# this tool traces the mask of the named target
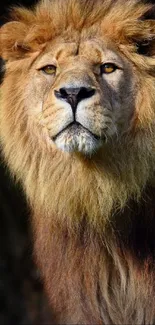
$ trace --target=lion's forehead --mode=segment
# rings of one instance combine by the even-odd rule
[[[54,59],[53,64],[57,62],[64,64],[67,60],[67,63],[78,63],[84,61],[93,64],[99,64],[107,60],[117,64],[122,65],[125,61],[125,57],[124,59],[116,46],[110,42],[104,41],[96,37],[92,39],[80,40],[79,39],[75,40],[66,41],[62,39],[58,39],[49,43],[44,53],[43,52],[37,61],[37,65],[52,64],[51,60]],[[76,56],[76,61],[75,59]]]

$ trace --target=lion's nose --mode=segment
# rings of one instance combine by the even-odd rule
[[[86,87],[72,88],[67,88],[63,87],[65,88],[61,88],[57,91],[56,89],[54,92],[56,97],[60,99],[64,100],[70,104],[73,110],[74,111],[75,111],[77,106],[79,102],[85,99],[89,98],[93,96],[95,92],[95,89],[90,87]]]

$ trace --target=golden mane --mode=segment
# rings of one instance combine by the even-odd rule
[[[136,41],[141,42],[154,38],[154,25],[153,21],[143,19],[152,6],[136,0],[128,0],[128,5],[124,6],[123,0],[115,0],[117,1],[109,0],[104,1],[100,0],[95,1],[91,0],[77,1],[79,0],[66,0],[65,2],[62,0],[56,1],[45,0],[31,10],[18,7],[13,10],[11,14],[11,19],[14,23],[7,26],[6,30],[2,28],[1,37],[1,42],[5,48],[0,49],[6,52],[7,56],[7,51],[15,53],[18,48],[23,47],[23,50],[30,50],[36,48],[37,44],[42,46],[47,42],[48,42],[65,31],[68,36],[72,29],[79,31],[86,29],[88,34],[89,27],[95,26],[96,23],[100,25],[101,30],[119,44],[128,45],[132,48]]]
[[[154,292],[152,254],[147,251],[145,258],[139,258],[134,237],[137,233],[136,217],[139,223],[144,216],[145,225],[150,224],[154,216],[153,199],[155,175],[155,31],[155,20],[146,17],[153,7],[137,0],[128,0],[125,6],[123,0],[51,0],[43,1],[31,10],[23,8],[15,8],[10,21],[0,29],[0,54],[6,62],[6,73],[1,88],[0,132],[1,144],[4,156],[12,172],[22,183],[32,210],[36,257],[44,275],[45,283],[51,302],[55,309],[57,322],[69,324],[151,324],[155,321]],[[48,44],[54,39],[63,36],[69,40],[73,31],[88,34],[97,29],[112,42],[117,48],[134,66],[138,87],[135,103],[135,116],[130,132],[116,146],[113,142],[111,146],[105,145],[104,152],[101,150],[92,157],[84,157],[80,154],[64,153],[46,143],[43,128],[34,122],[24,106],[25,96],[23,82],[29,84],[28,72],[36,57],[44,51],[48,51]]]

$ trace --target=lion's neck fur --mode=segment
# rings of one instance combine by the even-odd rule
[[[69,178],[69,172],[73,172],[68,164],[68,169],[64,170],[63,186],[51,196],[51,202],[59,194],[57,203],[61,206],[61,194],[63,199],[63,207],[60,215],[55,213],[51,214],[41,209],[34,212],[33,225],[35,244],[35,255],[41,268],[47,292],[55,313],[54,323],[63,324],[123,324],[153,324],[155,316],[154,297],[154,254],[155,250],[154,239],[155,231],[154,218],[155,210],[153,202],[155,192],[152,188],[147,192],[145,188],[143,193],[136,192],[135,200],[125,205],[128,193],[124,193],[123,209],[107,216],[108,221],[104,218],[97,223],[97,213],[101,212],[95,200],[99,192],[101,201],[104,190],[98,186],[94,194],[95,169],[93,178],[89,178],[89,168],[85,166],[86,170],[82,175],[87,179],[88,183],[92,182],[92,192],[87,192],[90,188],[85,188],[85,192],[81,192],[81,196],[71,196],[72,189],[79,191],[78,177],[75,175],[75,184],[72,184],[74,177]],[[108,191],[102,202],[106,211],[110,212],[113,206],[114,197],[109,190],[110,185],[104,188]],[[80,214],[83,206],[78,206],[83,194],[90,196],[89,207],[89,214]],[[105,206],[109,201],[108,195],[111,195],[111,205]],[[61,177],[61,173],[56,173],[55,177]],[[125,186],[119,189],[125,192]],[[66,212],[68,205],[71,210]],[[148,299],[151,303],[148,309]],[[137,181],[137,187],[141,188]],[[80,167],[83,162],[79,161]],[[137,193],[141,194],[138,199]],[[116,185],[112,182],[111,186]],[[79,166],[75,164],[76,169]],[[75,206],[77,211],[73,210]],[[54,185],[56,186],[56,179]]]
[[[29,159],[29,166],[25,171],[25,178],[22,177],[27,194],[30,199],[33,208],[44,214],[51,219],[52,214],[53,220],[55,224],[54,215],[61,224],[67,223],[68,227],[77,231],[78,226],[85,217],[91,225],[96,228],[103,229],[107,220],[110,220],[114,212],[122,210],[131,199],[135,199],[138,202],[146,185],[153,181],[154,175],[154,151],[155,141],[150,130],[148,145],[142,141],[143,135],[138,138],[135,147],[135,138],[132,145],[132,139],[122,142],[116,146],[112,144],[110,150],[106,148],[98,155],[92,159],[79,157],[81,156],[67,154],[57,151],[46,150],[40,151],[32,147],[33,153],[27,157],[26,152],[21,159],[27,168]],[[40,147],[38,142],[37,147]]]
[[[35,247],[35,253],[37,257],[37,261],[42,270],[48,295],[55,312],[55,318],[54,323],[65,324],[143,324],[153,324],[155,315],[154,298],[154,277],[153,256],[152,252],[155,248],[154,242],[155,226],[153,219],[155,209],[152,205],[152,200],[154,193],[151,188],[144,197],[142,205],[138,207],[137,202],[125,209],[123,213],[114,216],[113,222],[105,228],[104,232],[99,234],[96,229],[92,229],[86,220],[84,220],[76,233],[71,233],[64,222],[63,230],[58,221],[51,228],[51,220],[37,215],[34,216],[34,221]]]
[[[16,175],[21,178],[29,200],[33,209],[51,219],[51,223],[55,223],[55,217],[63,225],[65,222],[69,228],[75,231],[84,218],[94,227],[102,230],[108,220],[110,220],[114,212],[123,209],[129,200],[134,199],[138,202],[146,185],[153,181],[154,175],[154,150],[155,142],[152,129],[146,131],[142,130],[141,132],[147,132],[147,141],[143,142],[145,136],[138,134],[137,141],[132,142],[132,137],[117,143],[117,146],[112,143],[110,150],[105,146],[104,150],[92,158],[84,158],[75,154],[66,154],[47,146],[44,151],[39,133],[38,142],[33,141],[33,135],[22,137],[18,143],[19,148],[25,148],[24,152],[19,150],[19,155],[17,154],[16,147],[5,147],[5,153],[7,159],[16,171]],[[34,131],[37,135],[38,130]],[[11,161],[9,157],[11,154]]]

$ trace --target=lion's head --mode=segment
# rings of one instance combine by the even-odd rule
[[[35,197],[39,187],[45,193],[41,195],[43,202],[47,200],[49,207],[51,189],[59,188],[57,195],[57,207],[61,191],[65,195],[66,191],[72,189],[71,202],[68,214],[73,207],[89,205],[93,202],[95,215],[100,208],[100,214],[109,213],[116,202],[122,206],[131,195],[138,195],[154,173],[155,145],[155,101],[154,97],[155,87],[154,77],[155,73],[155,23],[149,16],[152,7],[139,1],[127,1],[126,6],[122,0],[113,1],[71,0],[42,1],[37,7],[32,10],[16,8],[12,15],[13,20],[1,27],[1,55],[6,62],[6,73],[2,87],[1,114],[1,131],[2,147],[12,169],[23,181],[28,191],[32,192]],[[88,210],[85,206],[83,214]]]
[[[46,49],[35,61],[29,71],[29,79],[24,88],[27,95],[25,102],[25,107],[34,120],[35,117],[47,132],[47,139],[52,146],[56,146],[66,152],[79,152],[85,155],[90,155],[102,148],[104,151],[104,144],[113,141],[117,142],[128,132],[132,126],[135,115],[136,95],[139,90],[138,79],[136,73],[136,67],[130,63],[105,35],[104,39],[99,26],[89,28],[89,36],[85,30],[80,33],[74,31],[68,36],[65,31],[62,35],[50,42]]]

